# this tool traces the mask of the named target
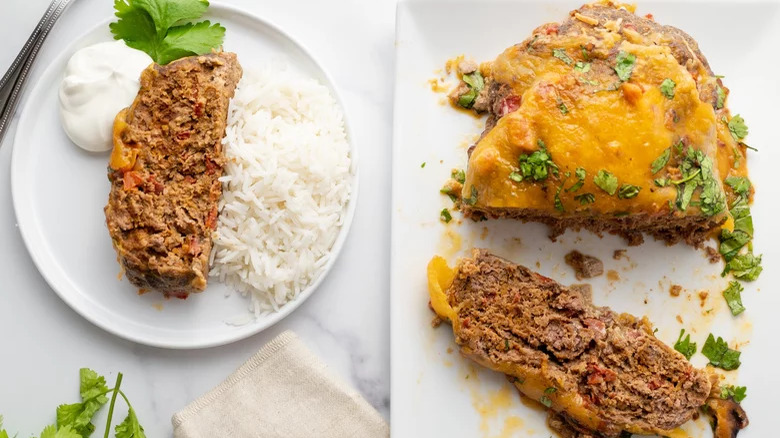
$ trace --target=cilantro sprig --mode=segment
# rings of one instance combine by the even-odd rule
[[[108,394],[112,395],[105,430],[104,437],[108,438],[110,433],[115,403],[118,395],[123,398],[128,408],[128,413],[124,420],[114,428],[115,438],[146,438],[144,430],[140,424],[137,415],[125,394],[120,388],[123,377],[122,373],[118,373],[114,388],[108,388],[104,377],[90,369],[82,368],[80,372],[80,390],[81,402],[61,405],[56,408],[56,424],[45,426],[39,438],[89,438],[96,429],[92,422],[96,414],[108,401]],[[3,419],[0,415],[0,438],[9,438],[7,431],[3,430]]]
[[[209,5],[208,0],[114,0],[115,16],[119,19],[109,25],[113,38],[124,40],[128,46],[145,52],[158,64],[164,65],[183,57],[208,53],[213,49],[222,46],[226,29],[217,23],[212,24],[209,20],[193,23],[205,13]]]
[[[690,338],[690,334],[685,335],[685,329],[681,329],[678,339],[675,343],[673,347],[674,349],[682,354],[689,360],[695,354],[697,350],[697,346],[696,342],[691,342]],[[686,338],[683,338],[684,334]]]
[[[701,351],[703,355],[709,359],[711,365],[728,371],[736,369],[741,365],[740,358],[741,352],[729,348],[727,343],[720,337],[716,338],[710,333]]]

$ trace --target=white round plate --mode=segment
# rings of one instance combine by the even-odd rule
[[[240,326],[229,324],[248,315],[248,300],[212,278],[206,292],[193,295],[186,300],[164,299],[157,291],[138,296],[138,290],[125,279],[118,279],[119,267],[106,227],[103,211],[110,187],[106,173],[108,153],[87,153],[71,143],[61,128],[58,111],[58,89],[67,60],[79,48],[98,42],[112,40],[107,20],[78,39],[53,62],[32,89],[22,112],[14,144],[12,160],[12,195],[20,231],[35,264],[55,292],[68,304],[85,318],[111,333],[142,344],[167,348],[202,348],[230,343],[257,333],[285,317],[310,296],[330,270],[342,247],[352,221],[357,193],[357,158],[347,122],[352,162],[352,191],[344,222],[325,271],[316,282],[278,312]],[[244,68],[281,58],[285,59],[296,69],[328,86],[338,102],[344,107],[329,76],[304,48],[281,30],[262,19],[235,8],[212,3],[206,18],[221,23],[227,30],[224,48],[237,54]]]

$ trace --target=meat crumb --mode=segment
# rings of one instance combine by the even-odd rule
[[[613,255],[613,259],[615,260],[619,260],[625,257],[625,258],[629,258],[626,255],[626,250],[624,249],[617,249],[619,250],[614,250]]]
[[[721,259],[721,255],[715,248],[707,246],[709,247],[705,247],[705,250],[708,260],[711,264],[715,264],[719,262]]]
[[[431,322],[431,326],[434,328],[435,328],[439,327],[442,323],[443,321],[439,316],[435,316],[432,320]]]
[[[671,286],[669,291],[670,295],[674,297],[678,297],[681,294],[682,288],[680,285],[675,284]]]
[[[614,270],[609,270],[607,273],[607,277],[608,281],[613,282],[620,281],[620,276],[618,272]]]
[[[578,251],[574,250],[565,255],[565,262],[574,269],[577,280],[581,280],[585,278],[591,278],[597,276],[602,275],[604,271],[603,264],[598,258],[588,255],[583,254]]]

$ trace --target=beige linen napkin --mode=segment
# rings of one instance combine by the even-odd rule
[[[371,438],[384,438],[389,436],[389,427],[380,415],[357,393],[328,373],[325,365],[308,350],[294,333],[284,332],[266,345],[221,384],[174,415],[172,419],[175,438],[342,438],[350,437]]]

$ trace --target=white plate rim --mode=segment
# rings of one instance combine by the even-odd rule
[[[67,50],[56,57],[44,71],[26,98],[22,108],[11,152],[11,196],[19,231],[31,258],[37,269],[52,290],[74,311],[98,327],[116,336],[142,345],[170,349],[195,349],[215,347],[232,343],[252,336],[272,326],[289,315],[311,296],[329,274],[340,254],[352,225],[359,193],[359,178],[358,151],[345,103],[330,73],[310,50],[298,40],[275,24],[241,8],[218,2],[210,2],[211,10],[219,10],[223,13],[239,16],[256,22],[289,41],[319,69],[342,112],[346,134],[350,148],[351,170],[352,176],[350,196],[339,233],[331,249],[331,255],[319,277],[293,300],[289,302],[278,311],[262,319],[237,328],[234,334],[213,337],[204,341],[190,340],[175,342],[139,336],[116,327],[106,320],[92,313],[76,289],[65,291],[60,289],[68,287],[67,280],[56,279],[58,273],[46,269],[53,257],[43,252],[45,239],[35,227],[23,225],[34,223],[34,208],[31,202],[25,198],[19,179],[19,164],[22,154],[18,152],[22,146],[17,146],[35,115],[29,103],[38,100],[48,82],[56,76],[58,68],[71,53]],[[110,18],[92,27],[73,40],[72,46],[100,28],[108,25],[114,18]]]

